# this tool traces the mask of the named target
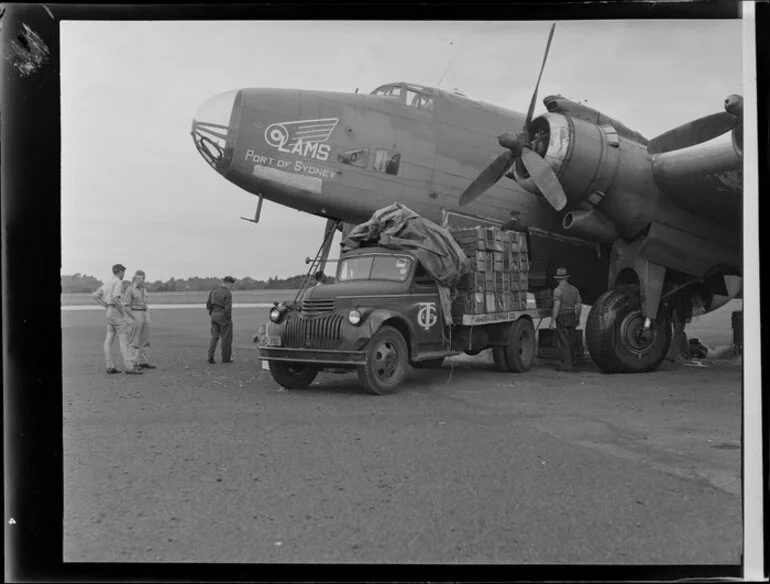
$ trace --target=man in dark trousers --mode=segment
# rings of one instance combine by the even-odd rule
[[[223,363],[232,363],[231,355],[232,343],[232,295],[231,290],[235,281],[233,277],[227,276],[223,279],[221,286],[210,292],[206,306],[211,318],[211,339],[208,352],[208,363],[212,364],[216,363],[214,356],[217,344],[221,335],[221,355]]]
[[[556,328],[556,342],[561,361],[561,365],[557,367],[557,371],[572,371],[572,359],[575,329],[579,323],[582,306],[582,299],[577,288],[568,282],[569,274],[565,268],[559,267],[554,277],[558,283],[553,295],[554,301],[550,329]]]

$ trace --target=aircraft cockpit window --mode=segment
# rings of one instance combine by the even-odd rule
[[[360,149],[349,150],[338,154],[338,161],[343,163],[362,168],[367,168],[369,161],[369,148],[358,148]]]
[[[429,110],[433,109],[433,98],[421,94],[420,97],[420,101],[419,108]]]
[[[384,86],[377,89],[371,94],[381,96],[396,97],[400,98],[402,95],[402,87],[399,85],[387,85],[389,86]]]
[[[400,153],[382,149],[378,149],[375,154],[374,166],[374,170],[380,172],[393,175],[397,175],[399,170],[400,160]]]
[[[419,107],[420,96],[419,93],[409,89],[406,89],[406,102],[407,106],[413,107],[415,108]]]

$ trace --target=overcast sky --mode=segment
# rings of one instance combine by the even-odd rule
[[[265,201],[259,226],[238,219],[254,215],[257,199],[216,174],[196,152],[190,134],[191,119],[198,107],[212,95],[235,88],[270,87],[369,92],[385,82],[401,80],[435,86],[444,74],[442,89],[460,88],[468,97],[526,112],[551,22],[305,22],[301,21],[193,22],[84,22],[61,23],[62,159],[62,274],[83,273],[106,279],[113,263],[122,262],[132,271],[142,267],[150,280],[199,276],[287,276],[305,272],[304,258],[317,252],[325,220]],[[650,138],[690,120],[720,111],[726,95],[741,92],[741,21],[634,21],[558,21],[534,115],[544,112],[541,97],[556,93],[584,102]]]

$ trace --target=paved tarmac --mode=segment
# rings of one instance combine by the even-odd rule
[[[98,312],[63,312],[64,450],[64,559],[68,562],[250,562],[702,564],[738,563],[741,549],[740,437],[741,363],[723,361],[704,368],[667,366],[647,375],[603,375],[589,361],[575,374],[555,372],[547,362],[522,375],[496,373],[486,357],[457,357],[438,371],[413,370],[400,393],[374,397],[361,391],[355,375],[322,374],[308,391],[283,391],[257,363],[251,338],[267,313],[266,309],[235,308],[235,364],[207,365],[208,315],[202,310],[153,310],[152,354],[159,369],[137,376],[105,375],[102,359],[103,315]]]

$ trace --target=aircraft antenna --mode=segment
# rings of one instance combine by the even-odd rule
[[[459,47],[455,47],[455,51],[447,66],[444,71],[439,80],[436,87],[439,88],[445,76],[451,67],[458,53]],[[450,41],[450,45],[454,44],[454,41]]]

